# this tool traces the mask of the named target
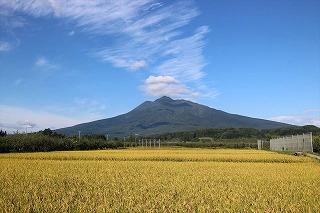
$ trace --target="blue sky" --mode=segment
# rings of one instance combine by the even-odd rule
[[[187,99],[231,113],[301,125],[310,124],[320,126],[320,16],[319,12],[320,4],[318,0],[241,0],[184,1],[124,0],[115,1],[101,0],[92,1],[80,0],[0,0],[1,37],[0,42],[0,128],[12,132],[18,130],[23,131],[23,124],[28,120],[30,131],[36,131],[47,128],[54,129],[94,120],[107,118],[128,112],[146,100],[154,100],[164,95],[177,99]]]

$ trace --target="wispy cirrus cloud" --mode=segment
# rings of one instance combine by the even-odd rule
[[[21,78],[16,79],[13,83],[14,86],[17,86],[21,84],[22,81],[23,83],[23,79]]]
[[[172,2],[165,2],[153,0],[137,0],[107,1],[103,0],[87,1],[71,0],[67,1],[61,0],[41,0],[19,1],[3,0],[0,5],[12,12],[17,11],[23,12],[38,17],[51,16],[57,18],[61,18],[76,27],[78,31],[92,35],[106,37],[111,36],[114,41],[112,45],[105,46],[103,43],[94,49],[94,55],[111,64],[116,67],[137,71],[142,69],[150,73],[148,75],[171,76],[187,87],[192,85],[193,90],[201,90],[195,87],[195,81],[198,86],[205,75],[203,70],[207,63],[202,52],[205,43],[204,38],[209,29],[207,26],[200,26],[191,34],[184,31],[183,27],[189,24],[191,20],[198,16],[200,13],[191,0],[178,1]],[[148,90],[147,95],[155,97],[162,92]],[[185,90],[190,92],[189,95],[193,97],[194,93],[189,90]],[[73,35],[75,31],[70,31],[69,35]]]
[[[4,41],[0,41],[0,52],[5,52],[11,50],[13,48],[12,44],[8,43],[10,42]]]
[[[23,27],[24,25],[23,19],[19,17],[13,17],[12,14],[6,11],[0,9],[1,34],[0,39],[0,52],[7,52],[12,50],[20,45],[20,40],[15,36],[14,31],[15,29]],[[1,2],[0,5],[1,7]]]
[[[37,69],[46,71],[51,70],[59,69],[59,65],[50,61],[45,57],[43,56],[39,56],[35,61],[34,65]]]
[[[148,66],[147,65],[146,61],[142,60],[138,61],[137,61],[132,64],[131,67],[132,70],[137,70],[141,68]]]
[[[205,75],[203,69],[207,63],[202,53],[202,49],[205,43],[203,40],[205,34],[209,32],[209,29],[206,25],[197,29],[195,34],[189,37],[175,40],[169,43],[167,50],[163,54],[170,57],[170,59],[166,60],[156,67],[154,69],[155,72],[162,75],[164,74],[172,76],[181,80],[185,82],[201,80]]]
[[[74,37],[75,31],[73,30],[69,32],[68,31],[67,35],[72,37],[73,35]]]
[[[102,59],[111,63],[118,67],[130,69],[137,61],[144,61],[150,65],[155,70],[159,63],[159,61],[167,60],[178,57],[177,55],[163,54],[166,53],[170,53],[174,42],[177,38],[182,36],[183,32],[178,29],[186,25],[199,14],[198,10],[188,1],[183,1],[166,6],[160,5],[157,7],[147,7],[147,9],[141,8],[142,14],[139,13],[132,17],[128,22],[124,24],[123,30],[120,32],[123,36],[113,46],[104,48],[96,53],[102,58]],[[182,60],[186,59],[180,58]]]

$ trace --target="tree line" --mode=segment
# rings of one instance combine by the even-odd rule
[[[257,148],[257,139],[269,140],[275,138],[286,136],[296,135],[300,135],[306,133],[312,132],[313,136],[313,147],[315,152],[320,152],[320,128],[312,125],[307,125],[305,126],[295,126],[282,128],[268,129],[260,129],[262,130],[251,128],[237,128],[215,129],[203,129],[190,131],[180,132],[167,133],[153,136],[152,137],[161,139],[163,141],[174,141],[182,146],[195,147],[210,147],[233,148],[247,148],[245,147]],[[195,142],[193,143],[186,143],[188,142]],[[267,146],[264,148],[268,148]]]
[[[320,128],[310,125],[305,126],[299,126],[283,128],[271,129],[262,129],[260,130],[252,128],[237,128],[215,129],[204,129],[182,132],[177,132],[161,134],[154,137],[160,138],[163,140],[178,139],[182,141],[197,141],[203,137],[209,137],[217,140],[222,139],[260,139],[271,140],[269,139],[285,136],[295,135],[312,132],[314,136],[320,135]]]
[[[14,134],[4,135],[0,137],[0,153],[15,152],[36,152],[59,151],[82,150],[110,149],[114,149],[125,146],[121,141],[107,141],[103,135],[93,135],[83,136],[80,138],[76,135],[69,137],[65,135],[55,133],[50,129],[46,129],[36,133],[20,134],[16,133]]]
[[[111,138],[110,140],[105,137],[105,135],[84,135],[80,137],[78,135],[68,136],[54,132],[50,129],[46,129],[35,133],[23,134],[8,134],[0,129],[0,152],[38,152],[70,150],[85,150],[108,149],[112,149],[123,148],[131,146],[139,146],[142,140],[151,139],[160,139],[162,146],[204,147],[219,148],[244,148],[248,147],[253,148],[257,147],[256,139],[261,139],[270,140],[271,138],[275,138],[283,136],[294,135],[312,132],[314,137],[313,143],[314,151],[320,152],[320,128],[313,126],[304,126],[300,127],[293,127],[274,129],[267,129],[259,130],[251,128],[208,129],[181,132],[167,133],[158,135],[146,136],[135,136],[131,135],[122,140],[116,137]]]

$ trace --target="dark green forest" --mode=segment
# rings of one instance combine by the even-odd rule
[[[1,130],[0,133],[0,153],[15,152],[44,152],[51,151],[74,150],[116,149],[130,147],[141,146],[143,140],[152,141],[152,147],[156,142],[161,141],[161,146],[178,146],[187,147],[210,148],[257,148],[257,139],[269,140],[276,137],[288,136],[312,132],[314,137],[313,142],[314,152],[320,152],[320,127],[308,126],[279,128],[275,129],[265,129],[259,130],[252,128],[239,128],[217,129],[208,129],[171,133],[156,135],[143,136],[139,135],[131,135],[127,137],[121,138],[114,137],[110,139],[103,135],[82,135],[79,139],[79,135],[68,136],[56,133],[50,129],[46,129],[37,133],[21,134],[8,134]],[[267,145],[265,148],[268,149]]]
[[[205,129],[192,131],[171,133],[162,134],[155,137],[163,140],[178,139],[182,141],[198,141],[199,138],[206,137],[210,137],[217,140],[222,139],[261,139],[270,140],[270,139],[284,136],[288,136],[306,133],[312,132],[314,136],[320,135],[320,128],[310,125],[305,126],[298,126],[281,128],[271,129],[264,129],[260,130],[252,128],[238,128],[216,129]]]

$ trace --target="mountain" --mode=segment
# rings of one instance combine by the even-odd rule
[[[138,134],[141,135],[148,135],[165,133],[170,132],[186,131],[198,129],[219,128],[237,128],[244,127],[260,129],[266,129],[287,127],[292,125],[272,121],[254,118],[228,113],[186,100],[174,100],[165,96],[154,101],[146,101],[128,113],[120,115],[115,117],[81,124],[70,127],[55,130],[55,132],[68,135],[77,134],[79,130],[83,134],[101,134],[120,137],[125,136]]]

